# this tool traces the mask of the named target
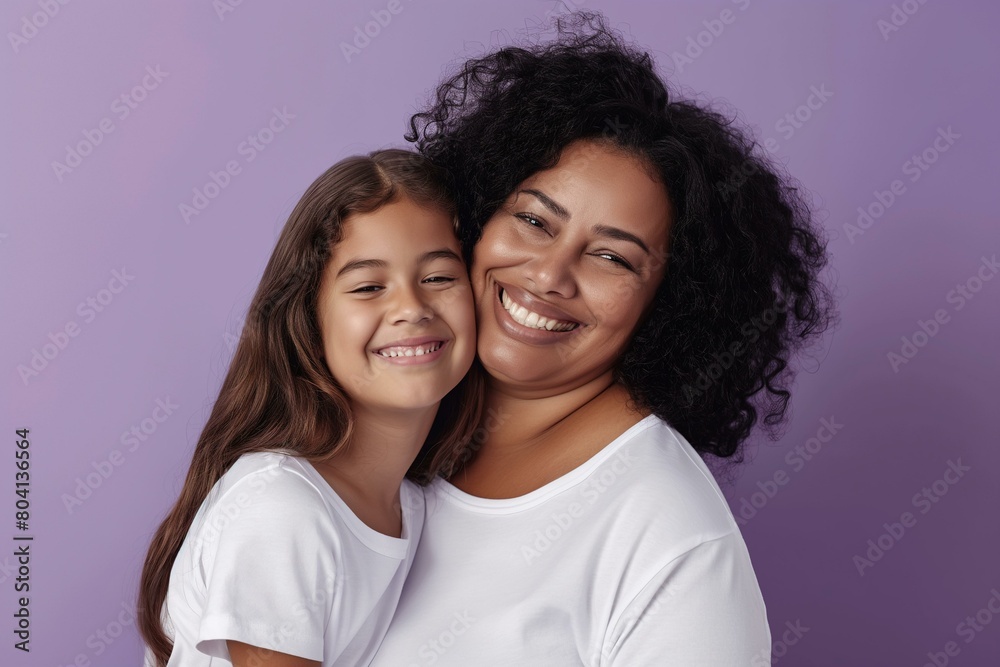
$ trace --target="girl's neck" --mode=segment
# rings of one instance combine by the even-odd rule
[[[330,485],[359,518],[376,530],[399,538],[400,506],[399,490],[406,473],[426,440],[437,411],[437,405],[419,412],[377,411],[355,406],[355,426],[351,438],[343,449],[331,459],[314,465]]]

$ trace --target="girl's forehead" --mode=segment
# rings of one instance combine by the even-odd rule
[[[345,266],[359,262],[366,262],[364,268],[386,267],[391,264],[413,264],[430,259],[443,259],[448,257],[440,251],[446,250],[461,257],[460,245],[454,229],[452,215],[438,207],[419,204],[415,202],[392,202],[370,212],[352,214],[343,220],[341,239],[332,247],[327,269],[333,268],[335,274],[341,272]]]

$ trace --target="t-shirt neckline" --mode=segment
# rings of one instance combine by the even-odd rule
[[[413,534],[413,515],[409,507],[414,503],[407,497],[410,492],[405,478],[400,487],[401,521],[402,525],[401,537],[397,538],[380,532],[372,528],[362,521],[332,487],[310,461],[296,456],[311,477],[313,482],[331,502],[335,510],[355,536],[364,544],[375,551],[386,556],[399,559],[406,556],[411,535]]]
[[[526,494],[512,498],[495,499],[475,496],[460,489],[441,477],[434,478],[430,488],[456,503],[478,512],[492,514],[506,514],[524,510],[534,506],[563,491],[583,481],[600,465],[618,452],[621,447],[639,433],[653,426],[659,419],[655,414],[651,413],[628,428],[585,462],[561,476]]]

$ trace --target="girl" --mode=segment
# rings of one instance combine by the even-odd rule
[[[152,540],[141,577],[139,620],[148,666],[249,665],[253,666],[366,665],[379,644],[396,605],[423,523],[423,495],[418,485],[455,466],[481,414],[482,379],[470,370],[475,354],[475,324],[471,292],[462,251],[455,234],[456,212],[441,175],[422,157],[403,150],[384,150],[338,162],[310,186],[287,221],[252,301],[240,343],[199,441],[180,497]]]

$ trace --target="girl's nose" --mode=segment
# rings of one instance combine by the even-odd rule
[[[434,318],[434,312],[424,294],[418,288],[404,287],[398,290],[389,314],[390,320],[394,323],[407,322],[414,323]]]

